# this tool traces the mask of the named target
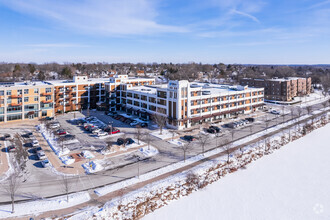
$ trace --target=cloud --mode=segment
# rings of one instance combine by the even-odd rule
[[[46,44],[30,44],[24,45],[28,47],[43,48],[72,48],[87,47],[91,47],[88,45],[75,44],[65,43],[50,43]]]
[[[240,11],[239,11],[235,9],[234,8],[231,12],[231,13],[243,16],[248,18],[258,23],[260,23],[260,21],[254,16],[250,14]]]
[[[99,34],[111,35],[111,36],[155,34],[160,33],[181,33],[189,31],[185,28],[171,25],[162,24],[156,20],[159,19],[159,16],[156,3],[159,1],[145,0],[84,0],[80,1],[68,0],[0,0],[0,3],[14,10],[24,14],[28,14],[53,21],[55,24],[92,34],[94,33]]]

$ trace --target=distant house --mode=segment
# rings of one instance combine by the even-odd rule
[[[136,74],[136,76],[145,76],[145,71],[143,70],[138,70]]]

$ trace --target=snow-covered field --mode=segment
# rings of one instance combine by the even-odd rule
[[[330,171],[329,173],[330,161],[328,158],[330,153],[330,148],[328,142],[328,136],[330,132],[330,123],[327,126],[314,131],[310,134],[287,145],[272,154],[263,157],[255,162],[248,165],[246,169],[235,172],[197,192],[173,202],[169,205],[157,210],[153,213],[146,216],[144,219],[223,219],[330,219]]]
[[[173,137],[173,133],[169,130],[168,129],[164,129],[163,128],[162,133],[161,135],[159,130],[160,129],[156,130],[157,131],[153,132],[149,134],[151,135],[158,138],[162,139],[162,140],[171,138]],[[174,138],[176,135],[178,134],[174,134]]]
[[[69,197],[69,203],[66,196],[62,196],[49,199],[38,200],[30,202],[15,204],[15,213],[11,214],[11,204],[5,205],[1,205],[0,208],[0,218],[12,218],[18,216],[26,215],[30,215],[30,216],[35,214],[45,212],[45,211],[56,210],[62,209],[70,207],[89,201],[90,199],[88,192],[80,192],[78,193],[70,194]]]

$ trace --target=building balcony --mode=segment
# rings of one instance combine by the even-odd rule
[[[42,100],[41,103],[52,103],[54,101],[50,100]]]
[[[51,93],[41,93],[41,96],[51,96],[53,94]]]
[[[22,103],[10,103],[12,104],[8,104],[11,106],[22,106]]]
[[[9,97],[14,98],[22,98],[22,95],[16,94],[18,95],[12,95]]]

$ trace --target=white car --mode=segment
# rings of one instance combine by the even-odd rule
[[[273,110],[269,113],[279,115],[280,113],[280,111],[274,110]]]
[[[39,146],[39,144],[37,140],[33,140],[32,142],[32,146],[35,147]]]
[[[100,136],[105,136],[109,134],[106,132],[102,131],[97,134],[100,138]]]
[[[97,128],[97,129],[92,130],[93,135],[94,134],[97,134],[101,132],[102,132],[102,130]]]
[[[50,166],[50,163],[48,159],[44,159],[46,160],[41,161],[41,163],[43,167],[47,167]]]
[[[59,128],[60,126],[60,124],[58,123],[54,124],[50,124],[52,125],[48,126],[52,129]]]

